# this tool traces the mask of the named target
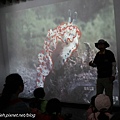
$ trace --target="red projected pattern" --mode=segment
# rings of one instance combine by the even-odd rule
[[[44,85],[45,77],[51,72],[49,71],[54,71],[60,69],[72,54],[78,47],[78,40],[80,39],[81,35],[81,33],[78,27],[71,22],[67,22],[60,25],[56,28],[53,30],[51,29],[48,31],[46,39],[44,43],[44,50],[39,53],[38,56],[39,66],[37,68],[37,87],[44,87]]]

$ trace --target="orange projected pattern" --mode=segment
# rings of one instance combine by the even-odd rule
[[[77,48],[78,46],[78,40],[80,39],[81,35],[81,33],[78,27],[71,22],[65,22],[67,23],[63,23],[54,29],[55,30],[50,29],[47,34],[46,39],[44,43],[44,50],[38,54],[38,58],[39,64],[37,68],[37,87],[44,87],[44,84],[45,78],[50,72],[51,71],[57,70],[61,68],[68,59]]]

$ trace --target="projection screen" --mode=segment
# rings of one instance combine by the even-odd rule
[[[96,68],[89,67],[89,61],[93,59],[98,50],[95,48],[94,43],[102,38],[106,40],[110,43],[110,47],[108,49],[112,50],[117,60],[116,36],[114,14],[114,9],[113,0],[103,0],[102,2],[99,0],[83,0],[55,1],[38,1],[31,5],[32,1],[11,6],[7,9],[6,7],[2,14],[4,17],[4,33],[7,45],[3,47],[7,49],[7,58],[9,73],[19,73],[23,77],[25,86],[23,93],[19,96],[24,97],[33,97],[33,90],[38,87],[44,87],[46,94],[46,99],[51,99],[49,98],[55,97],[59,98],[62,102],[73,103],[89,103],[92,96],[96,94],[96,85],[97,73]],[[114,104],[118,104],[119,93],[118,82],[118,69],[117,71],[116,79],[114,82],[114,92],[113,94]]]

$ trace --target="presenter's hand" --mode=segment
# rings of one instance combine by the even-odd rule
[[[93,65],[93,61],[90,61],[89,64],[89,66],[92,66]]]
[[[89,64],[89,66],[96,67],[96,65],[97,64],[93,63],[93,61],[90,61]]]

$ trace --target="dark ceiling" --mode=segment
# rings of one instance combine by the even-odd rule
[[[33,0],[0,0],[0,7],[9,6],[13,4],[17,4],[21,2],[31,1]]]

